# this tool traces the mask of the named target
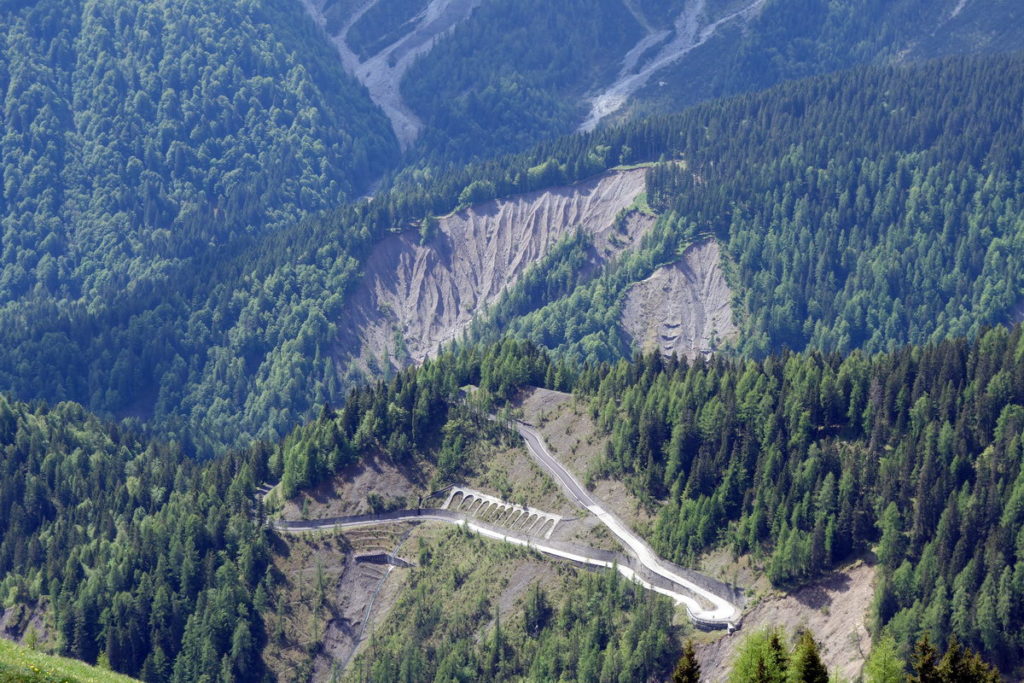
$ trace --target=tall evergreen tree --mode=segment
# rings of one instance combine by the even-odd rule
[[[915,644],[910,663],[912,673],[909,679],[910,683],[942,683],[943,679],[938,667],[938,653],[928,639],[924,637]]]
[[[800,636],[788,666],[788,682],[793,683],[828,683],[829,679],[828,671],[821,659],[818,646],[809,630],[804,630]]]
[[[696,657],[696,654],[692,640],[687,640],[684,645],[683,653],[673,673],[672,683],[699,683],[700,677],[701,669]]]

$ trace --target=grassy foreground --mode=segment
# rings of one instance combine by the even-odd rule
[[[124,683],[136,680],[123,675],[97,668],[76,660],[44,654],[6,640],[0,639],[0,683]]]

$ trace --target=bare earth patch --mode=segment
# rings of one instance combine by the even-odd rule
[[[585,406],[577,405],[573,396],[566,393],[537,388],[527,391],[520,405],[525,420],[536,426],[543,436],[553,454],[602,501],[607,504],[616,515],[637,529],[642,529],[652,522],[653,517],[642,507],[638,498],[630,492],[624,483],[620,480],[587,478],[604,456],[606,438],[598,435],[598,430]]]
[[[19,603],[9,608],[0,609],[0,637],[21,644],[27,644],[30,634],[34,634],[39,647],[45,651],[52,647],[56,650],[56,640],[57,634],[51,630],[52,614],[48,614],[49,608],[48,602],[45,598],[41,598],[40,603],[31,608],[23,604]]]
[[[580,230],[594,235],[596,259],[608,260],[634,244],[653,224],[655,218],[633,212],[620,232],[615,220],[645,189],[646,168],[610,172],[577,184],[487,202],[438,219],[437,235],[422,245],[416,229],[380,241],[366,262],[364,276],[350,302],[345,318],[337,322],[340,333],[333,352],[343,368],[369,369],[390,364],[396,367],[422,362],[460,334],[521,277],[531,265],[542,259],[564,238]]]
[[[712,239],[690,246],[676,263],[658,269],[648,278],[632,286],[628,291],[622,315],[622,326],[637,346],[646,351],[657,350],[667,356],[674,353],[691,359],[715,350],[738,334],[731,311],[732,294],[723,276],[719,244]]]
[[[875,568],[860,561],[850,567],[788,594],[768,594],[747,612],[740,632],[697,646],[697,653],[706,681],[724,681],[743,634],[768,626],[780,626],[791,634],[803,628],[810,629],[821,646],[824,660],[831,673],[837,673],[847,680],[856,679],[871,648],[871,639],[865,624],[874,593]]]
[[[566,517],[574,516],[578,511],[560,492],[551,478],[541,471],[523,448],[519,447],[500,448],[494,452],[480,464],[480,472],[468,478],[466,483],[470,487],[498,497],[510,502],[539,509]]]
[[[325,532],[279,537],[275,543],[274,568],[283,579],[275,595],[276,604],[267,621],[270,637],[264,652],[264,661],[283,680],[305,666],[315,681],[326,681],[351,658],[359,645],[369,637],[374,625],[387,616],[399,593],[404,571],[384,565],[355,561],[358,555],[393,551],[401,544],[400,556],[416,546],[406,537],[415,532],[411,525],[399,524],[350,531],[345,534]]]
[[[430,474],[423,470],[397,464],[384,456],[362,456],[361,461],[310,490],[302,492],[293,499],[285,503],[282,516],[288,520],[313,519],[371,513],[368,495],[373,494],[396,507],[415,507],[419,496],[426,494]]]

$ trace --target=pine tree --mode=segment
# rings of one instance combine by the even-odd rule
[[[864,666],[864,678],[866,683],[901,683],[905,680],[904,666],[897,652],[896,642],[891,635],[885,634],[876,641]]]
[[[821,660],[818,646],[810,632],[806,630],[801,634],[788,668],[788,680],[793,683],[828,683],[829,679],[828,671]]]
[[[961,645],[957,639],[953,637],[948,648],[937,669],[938,674],[943,683],[998,683],[1001,679],[998,672],[989,665],[985,663],[977,653]]]
[[[673,683],[699,683],[700,679],[701,668],[697,660],[692,640],[687,640],[684,646],[683,653],[673,673]]]
[[[913,672],[909,679],[910,683],[942,683],[942,678],[939,673],[937,664],[938,656],[936,651],[926,636],[916,643],[911,659],[911,665]]]

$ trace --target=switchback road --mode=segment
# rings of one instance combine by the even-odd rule
[[[740,609],[729,600],[695,581],[702,580],[709,585],[713,583],[698,575],[684,576],[686,571],[660,558],[648,544],[612,513],[581,484],[549,451],[541,436],[532,425],[516,421],[515,427],[524,440],[528,451],[559,484],[572,500],[598,518],[619,540],[628,551],[627,555],[577,545],[538,539],[484,523],[465,514],[444,509],[398,510],[387,513],[300,521],[274,521],[274,528],[287,533],[351,528],[389,523],[438,521],[461,525],[483,536],[530,548],[542,553],[587,565],[614,568],[623,575],[648,589],[670,597],[678,604],[683,604],[692,622],[706,628],[735,628],[741,617]]]
[[[633,557],[614,552],[554,541],[539,541],[533,538],[480,522],[464,514],[442,509],[425,509],[418,510],[400,510],[387,513],[300,521],[275,520],[272,525],[277,531],[287,533],[299,533],[349,529],[383,524],[408,522],[419,523],[434,521],[460,525],[482,536],[524,547],[555,557],[591,566],[616,569],[622,575],[647,589],[670,597],[678,604],[686,604],[692,619],[695,615],[688,605],[697,603],[691,596],[680,593],[672,582],[659,575],[651,573]],[[709,627],[721,627],[727,623],[706,620]]]
[[[656,555],[649,545],[591,495],[580,483],[548,450],[539,432],[527,423],[517,421],[514,425],[526,443],[528,451],[549,474],[554,478],[573,500],[596,516],[623,544],[636,558],[641,565],[652,573],[662,577],[711,604],[711,609],[706,608],[688,594],[681,594],[677,601],[684,604],[692,620],[699,622],[719,623],[734,626],[740,618],[740,610],[736,605],[691,581]]]

